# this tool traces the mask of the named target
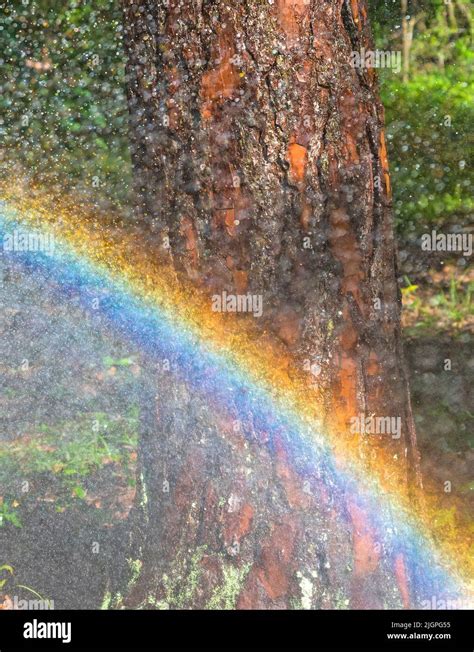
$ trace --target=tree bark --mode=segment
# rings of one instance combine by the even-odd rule
[[[211,297],[224,291],[232,295],[252,294],[263,297],[262,333],[270,333],[301,366],[316,365],[323,421],[344,429],[357,414],[401,417],[402,435],[399,440],[377,437],[360,445],[360,456],[376,458],[381,450],[392,453],[407,489],[419,483],[417,451],[401,342],[400,301],[383,112],[373,71],[351,66],[352,51],[373,50],[365,0],[236,0],[229,2],[199,0],[123,0],[132,155],[135,175],[138,221],[148,238],[158,241],[178,272]],[[167,386],[158,378],[157,389],[144,388],[139,466],[140,480],[133,533],[140,570],[116,606],[260,608],[409,606],[411,598],[400,559],[380,557],[366,525],[365,513],[347,500],[303,490],[303,482],[275,434],[268,442],[252,425],[251,415],[240,415],[243,433],[178,380]]]

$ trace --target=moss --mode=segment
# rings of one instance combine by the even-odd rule
[[[123,607],[123,598],[122,594],[118,591],[111,599],[108,606],[109,609],[122,609]]]
[[[300,599],[298,598],[290,598],[289,601],[289,606],[291,610],[303,610],[303,606]]]
[[[301,576],[299,584],[301,591],[301,600],[302,608],[307,610],[311,609],[313,601],[313,596],[314,588],[313,583],[308,577]]]
[[[164,598],[156,602],[157,609],[181,609],[189,607],[192,603],[198,589],[203,572],[200,563],[206,550],[207,546],[200,546],[195,551],[193,555],[187,560],[179,556],[174,560],[170,571],[170,575],[166,574],[162,578],[165,591]],[[151,604],[149,596],[148,603]]]
[[[143,564],[142,560],[136,559],[137,560],[128,559],[127,561],[129,565],[131,571],[131,575],[130,579],[128,583],[128,589],[130,590],[136,583],[139,579]]]
[[[110,608],[112,601],[112,596],[110,592],[106,592],[100,607],[101,610],[107,610]]]
[[[345,610],[349,609],[350,601],[344,591],[340,589],[336,592],[334,604],[334,608],[337,610]]]
[[[149,521],[147,505],[148,505],[148,495],[145,482],[143,473],[140,473],[140,506],[143,512],[146,523]]]
[[[236,608],[236,603],[246,577],[251,567],[251,564],[247,564],[242,567],[238,568],[232,565],[227,565],[223,567],[223,573],[224,577],[223,584],[215,589],[211,598],[206,606],[207,609],[214,610],[222,609],[227,610],[231,610]]]

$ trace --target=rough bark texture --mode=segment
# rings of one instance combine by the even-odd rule
[[[254,294],[263,296],[262,329],[272,332],[303,365],[306,360],[319,365],[318,390],[328,416],[345,428],[350,417],[360,413],[402,417],[402,439],[373,438],[370,448],[391,447],[408,485],[416,480],[418,462],[400,339],[400,304],[383,115],[373,71],[351,67],[351,52],[372,47],[365,0],[235,0],[228,2],[197,0],[123,0],[133,161],[139,218],[150,236],[160,241],[175,266],[206,293]],[[338,497],[306,491],[278,441],[264,442],[259,434],[246,438],[209,406],[201,405],[183,383],[164,387],[158,381],[160,399],[146,397],[140,455],[141,489],[136,503],[142,519],[135,538],[142,569],[123,601],[128,606],[168,604],[172,607],[375,607],[408,605],[410,598],[402,560],[384,559],[375,549],[362,512]],[[170,481],[170,493],[163,492],[164,481]]]

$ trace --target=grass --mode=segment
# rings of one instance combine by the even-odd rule
[[[83,485],[84,480],[98,470],[109,465],[113,465],[116,473],[123,475],[130,486],[134,484],[134,460],[136,456],[138,409],[131,409],[126,417],[112,419],[100,412],[83,417],[78,421],[53,426],[45,425],[40,426],[35,434],[22,437],[11,442],[3,442],[0,446],[0,485],[7,486],[15,476],[27,482],[44,475],[57,479],[61,488],[75,499],[86,499],[87,492]],[[3,500],[0,506],[0,521],[18,524],[12,505]]]
[[[409,278],[405,277],[405,285],[402,289],[403,305],[403,321],[406,335],[415,337],[426,334],[434,335],[443,332],[449,332],[455,337],[469,331],[474,332],[474,308],[472,300],[474,292],[474,280],[471,273],[456,273],[452,267],[448,266],[441,272],[431,271],[428,277],[418,285],[411,282]]]
[[[16,511],[15,511],[18,506],[17,502],[10,503],[0,497],[0,527],[3,527],[6,523],[10,523],[16,527],[22,527],[22,525],[18,515]]]

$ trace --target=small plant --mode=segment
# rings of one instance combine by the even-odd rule
[[[448,268],[442,281],[438,282],[437,273],[431,273],[430,284],[426,283],[418,285],[412,283],[408,277],[404,277],[405,285],[402,289],[402,293],[404,309],[404,325],[412,335],[429,330],[432,333],[438,331],[446,331],[455,332],[468,331],[470,326],[474,325],[474,309],[472,301],[474,286],[474,281],[461,277],[455,277],[453,272]]]
[[[66,494],[80,500],[86,499],[87,493],[83,481],[97,471],[110,465],[113,473],[122,476],[127,484],[131,485],[134,478],[134,460],[136,456],[137,436],[137,410],[131,410],[126,417],[112,419],[101,413],[95,413],[83,418],[78,422],[72,422],[51,426],[43,425],[38,428],[37,434],[0,444],[0,482],[7,484],[10,477],[20,476],[30,478],[40,475],[48,476],[59,481]],[[20,528],[19,519],[9,504],[3,502],[0,506],[0,526],[4,522],[10,522]]]
[[[0,568],[0,574],[3,575],[8,572],[10,576],[14,576],[14,570],[12,566],[8,564],[3,564]],[[6,584],[10,578],[8,576],[2,578],[4,579],[0,579],[0,589],[3,589]]]
[[[7,595],[3,595],[3,602],[0,602],[0,609],[54,609],[54,601],[45,598],[32,588],[23,584],[12,584],[10,592],[20,589],[27,592],[35,597],[35,601],[20,600],[18,596],[14,596],[13,600]],[[0,566],[0,590],[5,590],[9,582],[13,582],[15,575],[14,567],[6,563]]]
[[[14,504],[10,507],[7,501],[0,499],[0,527],[4,526],[6,523],[10,523],[16,527],[20,528],[22,525],[19,518],[17,514],[14,510],[15,506]]]

